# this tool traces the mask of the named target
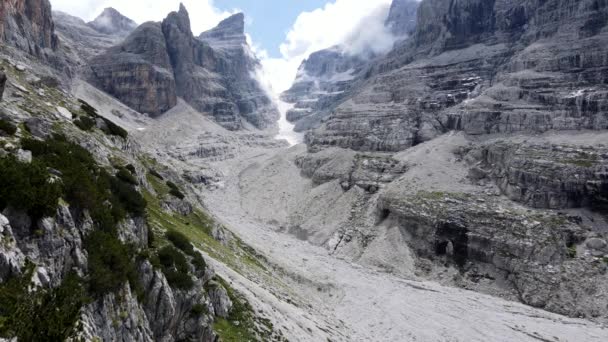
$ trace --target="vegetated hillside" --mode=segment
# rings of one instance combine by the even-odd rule
[[[236,266],[256,259],[237,238],[223,244],[214,238],[223,229],[200,207],[176,172],[144,154],[126,129],[117,124],[120,120],[71,95],[57,78],[66,76],[64,68],[49,68],[48,60],[35,51],[6,35],[6,45],[0,49],[1,86],[0,99],[0,286],[0,337],[25,341],[76,340],[174,341],[179,340],[215,341],[280,339],[280,333],[274,332],[268,322],[259,318],[247,301],[209,267],[199,250],[232,258]],[[49,11],[37,11],[43,18],[30,15],[37,7],[25,7],[17,3],[7,10],[4,2],[3,19],[10,23],[23,18],[51,23],[43,37],[55,37]],[[27,3],[51,9],[47,0],[40,0]],[[28,40],[30,33],[21,30],[19,39]],[[52,45],[40,45],[41,51],[56,48]],[[46,40],[36,39],[37,44],[45,44]]]

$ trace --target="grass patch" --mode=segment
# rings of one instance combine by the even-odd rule
[[[90,132],[96,125],[96,121],[93,118],[86,116],[80,116],[80,117],[72,122],[79,128],[84,131]]]
[[[176,184],[170,181],[167,181],[166,184],[168,186],[169,190],[169,194],[174,195],[172,196],[176,197],[181,200],[185,198],[184,194],[181,191]]]
[[[233,304],[233,306],[228,318],[216,317],[213,327],[220,337],[225,342],[231,342],[269,340],[273,330],[272,324],[269,321],[257,319],[251,306],[244,297],[234,291],[226,281],[218,276],[214,279],[225,288],[229,297]]]

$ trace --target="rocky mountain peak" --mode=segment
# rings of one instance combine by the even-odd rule
[[[246,43],[245,30],[245,18],[243,13],[237,13],[223,20],[214,28],[208,31],[202,33],[199,37],[199,39],[209,41],[215,41],[241,43]]]
[[[102,33],[112,35],[112,34],[125,35],[129,33],[135,29],[137,25],[134,21],[124,16],[120,12],[113,8],[107,8],[94,20],[88,23],[89,26]]]
[[[175,25],[180,31],[187,34],[192,35],[191,29],[191,25],[188,11],[187,10],[183,3],[180,3],[180,9],[176,12],[171,12],[163,22],[163,27],[171,25]]]

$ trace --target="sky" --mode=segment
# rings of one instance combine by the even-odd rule
[[[369,27],[377,27],[379,22],[383,22],[391,0],[155,0],[50,0],[54,10],[60,10],[79,17],[87,21],[92,20],[106,7],[113,7],[123,14],[139,23],[162,20],[169,12],[177,10],[181,1],[187,7],[191,18],[192,31],[196,35],[215,26],[224,18],[237,12],[244,12],[246,17],[246,30],[253,49],[262,62],[265,81],[278,93],[289,88],[295,77],[299,64],[313,52],[339,44],[347,43],[355,47],[372,43],[382,43],[382,39],[376,39],[379,35]],[[361,38],[361,42],[354,42],[353,37]],[[368,29],[361,30],[362,26]]]

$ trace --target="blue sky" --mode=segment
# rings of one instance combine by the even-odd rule
[[[271,57],[280,57],[279,47],[285,39],[286,34],[293,24],[300,13],[314,10],[322,7],[330,1],[324,0],[216,0],[214,3],[216,7],[228,11],[237,8],[243,11],[247,17],[247,25],[246,29],[256,43],[266,49]]]

